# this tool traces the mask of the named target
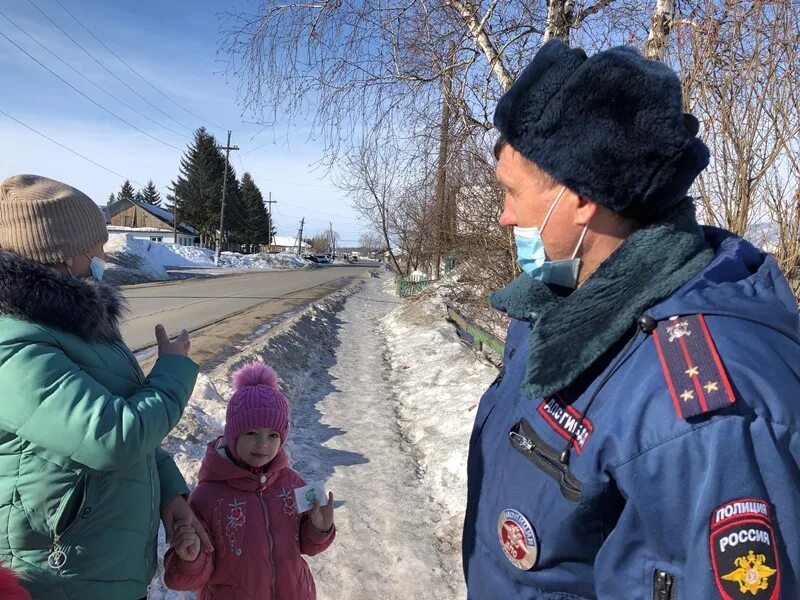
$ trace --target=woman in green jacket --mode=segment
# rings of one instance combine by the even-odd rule
[[[35,600],[137,600],[144,597],[157,565],[157,537],[160,517],[169,537],[174,519],[191,521],[210,552],[210,542],[183,498],[189,492],[179,470],[160,444],[180,419],[198,375],[198,367],[188,358],[189,340],[186,331],[172,343],[161,326],[155,328],[160,357],[146,378],[119,333],[119,322],[126,308],[120,292],[100,282],[105,257],[103,246],[108,238],[103,213],[84,193],[62,183],[34,175],[19,175],[0,183],[0,561],[18,573]]]

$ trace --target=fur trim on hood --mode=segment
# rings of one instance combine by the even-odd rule
[[[78,336],[89,342],[113,342],[121,339],[119,328],[120,320],[127,309],[126,302],[120,291],[106,284],[90,279],[81,279],[63,275],[49,267],[24,258],[12,252],[0,251],[0,316],[9,315],[26,321],[59,329]]]

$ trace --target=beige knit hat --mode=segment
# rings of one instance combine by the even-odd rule
[[[66,184],[37,175],[15,175],[0,183],[0,249],[10,251],[37,262],[48,264],[62,263],[68,259],[82,254],[91,248],[108,240],[108,234],[103,213],[97,205],[85,194]]]

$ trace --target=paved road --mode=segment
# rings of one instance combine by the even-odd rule
[[[130,304],[131,312],[122,329],[123,336],[128,345],[136,351],[154,345],[154,326],[162,322],[171,336],[178,334],[183,328],[193,331],[254,307],[272,302],[279,304],[286,298],[314,300],[324,294],[320,288],[343,278],[357,278],[370,267],[366,265],[324,267],[312,270],[258,272],[232,276],[193,279],[152,285],[135,286],[124,288],[124,294]]]

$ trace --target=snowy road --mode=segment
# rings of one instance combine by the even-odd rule
[[[314,289],[342,278],[359,277],[367,268],[363,266],[338,266],[309,270],[261,272],[225,277],[182,281],[160,284],[128,287],[124,289],[124,294],[130,305],[131,311],[123,327],[123,336],[127,344],[136,351],[154,344],[154,328],[157,323],[164,323],[170,335],[177,335],[183,328],[192,331],[247,309],[273,301],[277,301],[290,297],[307,296],[309,300],[324,295],[330,290],[314,291]]]

